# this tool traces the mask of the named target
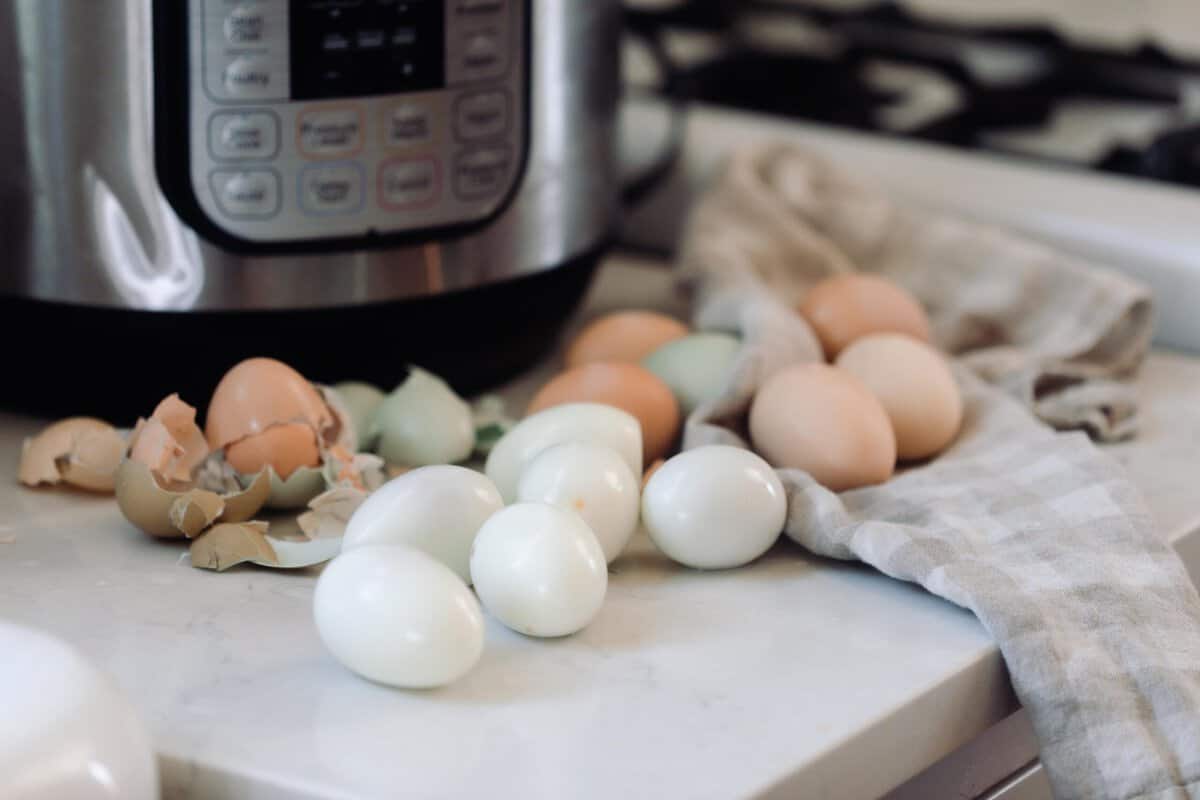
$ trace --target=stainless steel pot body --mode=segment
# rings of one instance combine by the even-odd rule
[[[317,254],[243,255],[217,247],[182,222],[161,188],[155,166],[153,26],[151,0],[3,0],[0,10],[0,142],[7,163],[0,173],[0,237],[8,253],[0,272],[0,293],[45,301],[146,310],[235,310],[340,307],[415,297],[488,284],[551,269],[595,247],[610,234],[616,219],[618,186],[614,150],[618,80],[619,3],[609,0],[533,0],[531,23],[529,145],[526,169],[513,202],[486,227],[459,237],[381,249],[354,248]]]

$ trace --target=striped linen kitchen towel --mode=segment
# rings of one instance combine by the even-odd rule
[[[791,309],[812,283],[831,273],[860,270],[883,274],[912,290],[930,311],[936,342],[953,355],[967,410],[956,444],[931,462],[901,471],[886,484],[835,494],[796,469],[778,471],[790,496],[786,534],[817,555],[863,561],[895,578],[913,582],[977,614],[1002,651],[1018,696],[1031,716],[1057,798],[1200,798],[1200,600],[1175,553],[1158,535],[1138,494],[1116,463],[1090,440],[1116,440],[1135,433],[1136,407],[1126,382],[1149,348],[1153,315],[1148,291],[1118,274],[991,227],[895,206],[886,197],[808,151],[781,145],[748,150],[735,155],[692,212],[679,259],[679,278],[694,294],[696,327],[740,331],[744,343],[721,396],[695,410],[687,422],[685,448],[718,442],[744,445],[745,413],[758,385],[781,366],[815,357],[811,330]]]

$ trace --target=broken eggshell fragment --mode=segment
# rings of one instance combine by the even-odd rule
[[[259,473],[244,491],[223,495],[204,489],[188,487],[173,488],[160,482],[151,469],[141,462],[126,458],[117,469],[115,485],[118,506],[126,519],[147,534],[159,538],[192,538],[218,520],[241,521],[251,518],[263,505],[271,487],[266,473]]]
[[[417,367],[411,367],[407,379],[379,405],[372,420],[369,438],[374,450],[389,463],[412,467],[460,462],[469,457],[475,446],[475,430],[470,406],[455,393],[447,383],[435,375]]]
[[[203,432],[195,423],[196,409],[181,400],[177,394],[172,394],[159,403],[149,419],[139,419],[129,440],[129,458],[147,465],[152,471],[170,481],[185,482],[191,481],[197,468],[204,462],[210,451]]]
[[[320,467],[299,467],[286,478],[281,478],[273,467],[267,466],[266,471],[269,476],[270,490],[265,504],[267,508],[279,510],[291,510],[305,507],[311,500],[326,490],[327,486],[324,470]]]
[[[124,453],[125,441],[115,428],[102,420],[84,417],[74,417],[54,423],[35,436],[24,441],[18,473],[19,481],[28,486],[53,485],[61,483],[96,492],[112,492],[114,485],[116,471]]]
[[[358,424],[354,414],[348,406],[341,394],[332,387],[320,384],[314,384],[323,398],[334,418],[334,426],[329,433],[332,438],[332,444],[342,448],[351,453],[360,449],[359,443]]]
[[[246,562],[267,567],[290,569],[307,567],[328,561],[339,553],[341,542],[340,538],[289,538],[270,536],[267,522],[220,523],[193,541],[189,550],[192,567],[221,571]]]

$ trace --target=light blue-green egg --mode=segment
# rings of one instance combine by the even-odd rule
[[[414,467],[436,464],[450,464],[466,460],[475,446],[475,431],[471,409],[441,378],[417,367],[412,367],[408,378],[378,405],[367,433],[375,452],[391,464]]]
[[[368,446],[371,421],[376,411],[387,395],[375,386],[363,382],[349,381],[337,384],[333,388],[341,399],[351,419],[356,434],[358,451],[366,450]]]
[[[717,396],[724,384],[740,346],[739,338],[723,333],[695,333],[665,344],[643,359],[642,365],[665,382],[674,394],[685,417],[701,404]]]

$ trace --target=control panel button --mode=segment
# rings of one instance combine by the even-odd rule
[[[229,95],[240,98],[268,98],[278,94],[279,88],[275,85],[278,79],[273,68],[265,59],[254,56],[241,56],[229,64],[224,73],[225,88]]]
[[[231,11],[224,21],[224,31],[226,40],[229,44],[242,46],[260,44],[266,39],[268,22],[264,10],[258,4],[251,3],[238,7]]]
[[[477,199],[499,193],[504,187],[511,165],[511,153],[508,147],[495,147],[468,151],[458,156],[454,168],[454,183],[455,193],[460,197],[466,199]]]
[[[432,120],[430,108],[415,102],[405,102],[390,109],[384,116],[384,141],[388,146],[399,147],[420,144],[432,139]]]
[[[309,157],[335,157],[356,154],[363,147],[363,113],[357,108],[351,107],[315,109],[301,112],[298,119],[298,141],[300,152]]]
[[[210,149],[213,157],[219,160],[258,159],[271,159],[278,153],[280,141],[279,121],[273,113],[265,111],[221,112],[214,114],[210,121],[209,132]]]
[[[300,191],[302,208],[309,213],[320,214],[338,214],[356,212],[363,205],[364,175],[362,167],[354,163],[335,164],[310,166],[300,174]]]
[[[472,31],[464,37],[461,58],[466,76],[472,79],[491,78],[503,74],[507,68],[507,53],[497,32],[492,29]]]
[[[438,165],[434,159],[420,159],[418,160],[396,160],[384,163],[380,169],[379,184],[381,205],[388,208],[397,209],[430,204],[437,198],[439,187]]]
[[[212,174],[211,181],[216,201],[222,212],[232,218],[264,219],[272,217],[279,211],[281,197],[279,176],[272,170],[247,170],[243,171],[219,170]]]
[[[509,123],[509,97],[504,91],[494,90],[463,95],[458,101],[455,107],[455,133],[461,139],[473,140],[501,136],[507,131]]]

